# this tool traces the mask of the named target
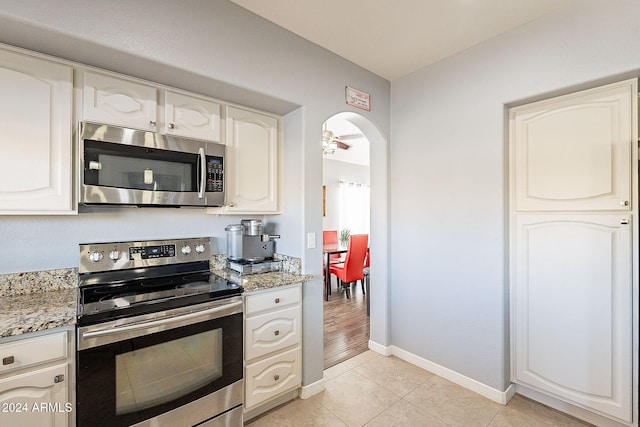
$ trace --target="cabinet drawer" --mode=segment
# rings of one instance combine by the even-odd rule
[[[0,359],[2,363],[0,366],[0,373],[7,372],[50,361],[67,357],[67,345],[66,332],[59,333],[31,338],[0,345]]]
[[[256,363],[247,366],[246,371],[246,407],[249,408],[279,395],[284,392],[297,388],[301,382],[300,346],[299,347]]]
[[[245,357],[247,361],[267,354],[296,344],[300,342],[301,325],[300,324],[300,309],[298,305],[290,308],[267,313],[246,319],[245,344]]]
[[[300,287],[298,287],[275,290],[248,296],[246,298],[246,316],[266,310],[277,309],[287,306],[300,303]]]

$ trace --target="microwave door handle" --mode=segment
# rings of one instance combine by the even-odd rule
[[[198,196],[201,200],[204,198],[206,179],[206,158],[205,151],[204,147],[199,147],[199,168],[200,172],[198,192]]]

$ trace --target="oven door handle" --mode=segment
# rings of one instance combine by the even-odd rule
[[[80,350],[123,340],[147,334],[163,331],[225,316],[242,312],[243,301],[241,300],[234,302],[225,304],[221,306],[181,315],[165,317],[156,320],[152,320],[145,322],[113,327],[108,329],[84,332],[80,329],[79,344]],[[219,315],[222,311],[223,315]]]

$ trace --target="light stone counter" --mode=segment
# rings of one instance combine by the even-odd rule
[[[0,338],[19,335],[24,333],[35,332],[60,327],[74,325],[76,320],[78,296],[77,281],[77,269],[63,269],[57,270],[0,275]]]
[[[66,326],[74,325],[76,321],[78,292],[76,288],[46,291],[21,295],[6,296],[0,297],[0,334],[1,338]]]
[[[78,298],[78,268],[65,269],[0,275],[0,338],[66,326],[75,325],[76,321]],[[223,255],[213,255],[211,261],[212,272],[217,275],[240,285],[248,292],[270,289],[311,280],[313,276],[300,274],[302,260],[276,253],[275,258],[283,262],[283,271],[241,276],[235,272],[225,269],[227,258]]]
[[[240,275],[236,272],[231,270],[226,269],[224,270],[212,270],[213,273],[225,279],[242,286],[247,293],[280,287],[311,280],[314,276],[297,274],[283,271],[270,272],[247,275]]]
[[[245,292],[252,292],[280,287],[312,280],[314,276],[301,274],[301,259],[281,254],[276,253],[273,258],[282,262],[282,270],[278,271],[246,275],[242,275],[225,267],[227,262],[226,255],[222,254],[212,256],[211,264],[211,271],[218,276],[244,287]]]

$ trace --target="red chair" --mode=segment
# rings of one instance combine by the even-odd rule
[[[368,244],[368,234],[363,234],[359,235],[350,235],[349,244],[344,263],[330,265],[330,273],[336,276],[339,284],[345,287],[347,298],[350,298],[350,288],[352,283],[364,279],[363,270]]]
[[[338,244],[337,230],[323,230],[323,245],[332,244]],[[341,262],[340,258],[341,258],[340,254],[331,254],[330,257],[330,263]]]

